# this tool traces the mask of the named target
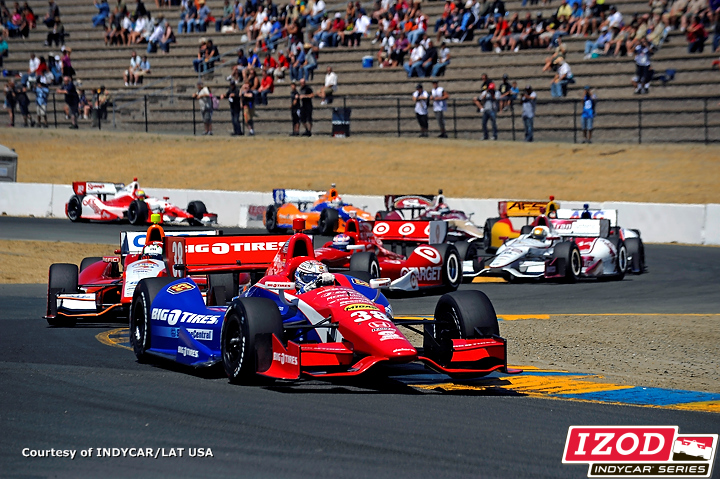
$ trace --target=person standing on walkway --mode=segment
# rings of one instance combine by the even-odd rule
[[[228,99],[231,115],[231,121],[233,128],[232,136],[236,136],[243,135],[242,124],[240,120],[241,108],[240,92],[235,81],[230,81],[229,88],[225,94],[221,95],[221,99],[227,98]]]
[[[596,96],[593,94],[590,86],[585,86],[584,90],[583,107],[581,118],[581,122],[584,138],[582,143],[592,143],[592,136],[593,124],[596,111]]]
[[[57,94],[65,94],[65,102],[68,107],[68,112],[71,122],[70,129],[78,129],[77,120],[79,113],[78,109],[79,105],[79,96],[70,76],[63,76],[63,84],[61,88],[57,90]]]
[[[204,86],[202,82],[198,82],[197,87],[198,91],[193,94],[193,98],[198,100],[204,126],[204,131],[203,135],[212,135],[212,118],[213,108],[211,94],[208,88]]]
[[[314,97],[314,93],[311,87],[307,85],[305,78],[299,79],[300,85],[300,99],[301,103],[300,120],[305,127],[305,131],[302,136],[312,136],[312,117],[313,107],[312,98]]]
[[[297,89],[297,84],[293,81],[291,84],[290,101],[291,99],[291,112],[292,124],[293,130],[290,136],[299,136],[301,107],[300,94]]]
[[[421,131],[420,137],[428,137],[428,102],[429,96],[427,92],[423,90],[423,85],[419,82],[416,86],[416,90],[413,94],[414,108],[417,120],[419,124]]]
[[[489,140],[489,134],[487,126],[488,121],[490,121],[492,125],[493,135],[493,140],[497,140],[498,135],[496,118],[499,107],[499,102],[500,94],[495,89],[495,83],[490,83],[487,89],[481,93],[480,97],[473,100],[483,116],[482,123],[484,140]]]
[[[522,116],[525,132],[525,142],[533,142],[534,126],[534,120],[536,108],[536,94],[533,90],[531,85],[527,85],[524,93],[522,97]]]
[[[440,131],[439,138],[447,138],[445,123],[445,113],[447,110],[447,101],[449,97],[448,93],[438,84],[438,80],[434,80],[432,83],[433,87],[431,94],[431,98],[433,102],[433,109]]]

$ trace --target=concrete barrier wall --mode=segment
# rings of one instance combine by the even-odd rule
[[[619,224],[627,228],[639,229],[644,240],[648,242],[703,244],[720,245],[720,204],[671,204],[616,202],[590,203],[590,208],[617,209]],[[273,202],[271,192],[241,192],[210,190],[195,190],[147,188],[145,192],[154,197],[169,197],[170,201],[185,208],[189,201],[199,200],[205,202],[208,212],[218,213],[218,221],[221,226],[262,227],[262,209]],[[15,216],[65,217],[65,204],[72,195],[72,186],[28,183],[0,183],[0,214]],[[498,216],[497,199],[446,198],[450,208],[466,211],[475,223],[482,227],[486,218]],[[342,195],[345,201],[373,213],[384,208],[382,196]],[[559,200],[563,208],[582,208],[584,202]]]

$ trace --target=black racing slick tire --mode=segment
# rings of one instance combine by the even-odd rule
[[[202,220],[207,211],[205,204],[201,201],[190,201],[187,207],[187,213],[193,216],[195,224],[202,224]]]
[[[629,272],[636,274],[643,274],[645,267],[645,263],[644,244],[640,238],[627,238],[625,241],[629,262]]]
[[[272,363],[272,334],[282,341],[283,333],[282,320],[278,307],[272,300],[265,298],[237,298],[229,308],[223,323],[221,335],[221,349],[223,366],[231,383],[237,384],[248,383],[254,380],[258,371],[266,371]]]
[[[104,259],[101,257],[87,257],[82,260],[79,268],[79,272],[80,272],[84,271],[87,267],[95,263],[100,262]]]
[[[143,201],[135,200],[130,203],[127,214],[130,224],[135,225],[145,225],[148,220],[148,215],[149,213],[147,204]]]
[[[432,244],[431,246],[438,250],[442,258],[442,273],[443,287],[448,291],[455,291],[462,282],[463,277],[462,264],[457,248],[451,244],[444,243],[442,244]]]
[[[337,210],[333,208],[326,208],[321,211],[318,223],[318,228],[321,235],[330,236],[334,235],[338,225],[339,219],[339,214]]]
[[[224,273],[220,274],[208,274],[208,292],[213,289],[218,289],[222,288],[223,295],[220,299],[221,303],[217,305],[223,306],[237,296],[239,291],[239,279],[237,273]]]
[[[575,283],[580,276],[582,271],[582,258],[578,246],[572,241],[564,241],[554,246],[553,259],[557,259],[563,269],[564,273],[562,281],[568,283]]]
[[[137,359],[140,362],[147,362],[149,356],[147,352],[151,346],[151,329],[150,327],[152,302],[156,295],[167,285],[173,282],[175,278],[162,277],[160,278],[149,278],[141,280],[136,287],[130,309],[129,330],[130,342]]]
[[[75,318],[57,317],[57,293],[74,293],[78,291],[78,266],[74,264],[59,263],[51,265],[49,271],[48,287],[47,308],[48,324],[52,326],[61,326],[72,327],[76,322]]]
[[[619,281],[623,279],[626,273],[628,266],[628,256],[626,247],[625,243],[621,240],[617,245],[616,268],[616,274],[610,279]]]
[[[480,247],[478,242],[463,240],[454,244],[458,252],[461,261],[472,261],[473,265],[472,273],[478,272],[483,268],[480,259]]]
[[[495,224],[501,219],[499,218],[488,218],[485,223],[483,229],[483,247],[487,253],[494,253],[496,249],[492,247],[492,229]]]
[[[381,275],[380,265],[374,252],[357,252],[352,255],[350,261],[350,271],[363,271],[368,273],[371,278],[379,278]]]
[[[277,212],[277,208],[275,205],[271,205],[266,208],[265,217],[265,224],[266,228],[269,233],[273,233],[277,232],[278,228]]]
[[[69,199],[67,206],[67,215],[69,219],[73,222],[77,222],[82,220],[82,206],[83,196],[78,195],[74,195]]]

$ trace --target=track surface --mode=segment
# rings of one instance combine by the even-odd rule
[[[80,326],[73,329],[48,328],[41,318],[45,305],[44,285],[0,285],[0,432],[0,476],[5,477],[99,477],[373,477],[585,477],[588,467],[560,464],[568,425],[594,424],[659,424],[680,426],[680,433],[716,433],[720,428],[720,415],[704,413],[560,401],[519,396],[500,396],[464,391],[451,394],[417,391],[385,376],[403,372],[389,369],[355,381],[330,383],[311,381],[295,385],[241,387],[233,386],[212,370],[199,374],[167,364],[139,365],[130,351],[101,345],[94,337],[109,325]],[[525,284],[482,284],[464,285],[487,292],[500,314],[629,312],[704,313],[720,311],[720,248],[648,245],[647,258],[650,274],[615,283],[565,285]],[[212,448],[213,458],[116,458],[34,459],[22,457],[22,448],[40,449],[79,449],[93,447]],[[7,217],[0,220],[0,237],[78,241],[76,234],[57,220],[22,220],[27,227],[9,226]],[[431,314],[438,296],[422,296],[410,299],[392,299],[397,314]],[[69,225],[96,230],[92,243],[107,235],[114,245],[119,235],[104,225]]]

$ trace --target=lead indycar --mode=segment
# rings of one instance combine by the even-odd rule
[[[248,271],[267,268],[264,276],[257,283],[241,292],[228,304],[216,299],[224,297],[224,292],[209,291],[204,302],[195,283],[188,277],[142,279],[135,292],[130,315],[130,340],[139,362],[161,357],[191,366],[202,367],[221,363],[232,383],[252,382],[258,375],[275,379],[296,380],[304,376],[327,378],[360,375],[379,363],[405,363],[421,361],[431,368],[455,377],[478,377],[497,371],[517,373],[522,371],[507,368],[506,341],[500,337],[495,312],[488,298],[480,291],[465,291],[446,294],[438,301],[433,320],[418,322],[395,322],[389,302],[377,288],[387,283],[387,279],[369,279],[363,273],[333,274],[315,260],[310,237],[298,232],[276,249],[266,247],[246,251],[223,247],[239,240],[233,237],[206,238],[208,248],[199,253],[182,237],[167,238],[167,249],[187,252],[184,263],[169,262],[170,270],[184,274],[214,270]],[[411,327],[422,323],[423,348],[415,348],[397,327],[402,324]],[[265,241],[273,244],[277,236],[268,236]]]
[[[129,184],[84,181],[72,183],[74,194],[65,206],[66,215],[72,222],[85,221],[128,221],[134,225],[143,225],[151,223],[151,214],[160,214],[164,223],[187,223],[194,225],[217,224],[217,214],[207,212],[205,204],[201,201],[191,201],[185,210],[169,202],[168,196],[162,199],[150,197],[140,188],[137,177]]]

